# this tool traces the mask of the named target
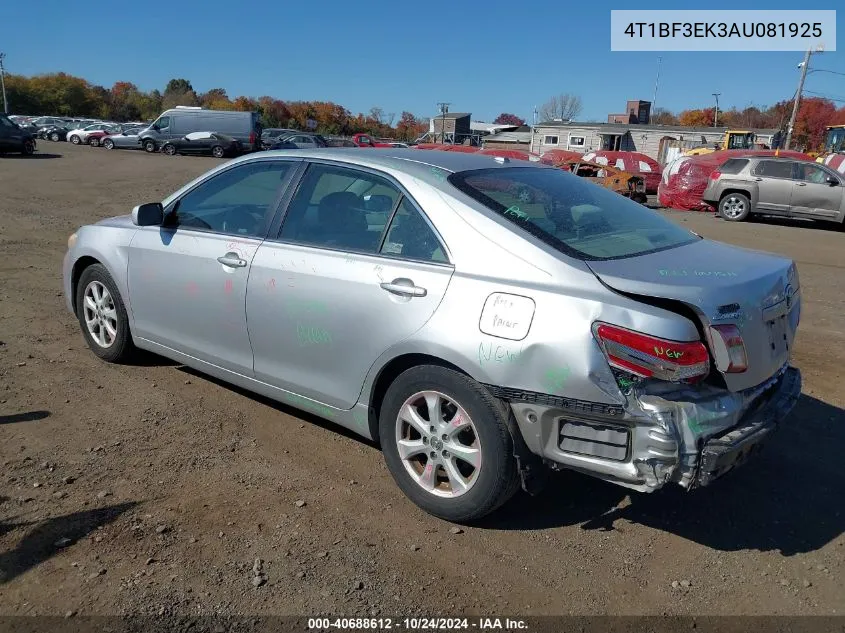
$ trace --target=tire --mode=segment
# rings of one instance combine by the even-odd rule
[[[223,147],[221,146],[213,146],[211,152],[213,157],[217,158],[221,158],[225,156],[225,151]]]
[[[56,142],[60,141],[59,140],[59,134],[56,132],[52,132],[49,137],[51,141]]]
[[[89,145],[93,147],[96,147],[100,145],[100,142],[98,138],[90,138],[89,141]]]
[[[751,210],[751,206],[749,198],[743,194],[735,192],[731,192],[724,195],[719,202],[718,212],[720,216],[727,221],[738,222],[746,220]]]
[[[87,343],[92,352],[101,359],[113,363],[127,362],[134,354],[136,349],[132,341],[127,313],[123,301],[111,276],[105,267],[98,263],[90,266],[83,271],[77,286],[75,300],[80,326]],[[86,298],[96,299],[97,293],[98,288],[102,303],[100,308],[91,307]],[[106,325],[107,321],[114,331],[113,337]],[[88,326],[87,319],[93,320],[92,327]]]
[[[81,143],[81,139],[76,135],[72,135],[68,140],[73,144],[75,145],[79,145]]]
[[[144,150],[149,153],[154,153],[156,150],[156,146],[155,141],[151,140],[145,140],[143,143]]]
[[[470,522],[486,516],[508,501],[518,489],[519,481],[512,438],[508,429],[506,407],[476,382],[464,374],[440,366],[424,365],[409,369],[398,376],[388,389],[379,414],[379,435],[386,464],[398,486],[418,507],[435,516],[454,522]],[[413,405],[425,405],[424,393],[447,404],[438,408],[441,413],[434,433],[424,424],[429,416],[427,405],[422,413]],[[453,484],[445,468],[449,464],[461,477],[462,486]],[[399,455],[400,440],[418,450],[415,454],[406,453],[406,459]],[[407,411],[417,409],[416,424],[410,423]],[[468,422],[454,429],[458,419],[465,417]],[[461,446],[462,459],[457,458],[456,446]],[[478,462],[476,469],[465,458]],[[430,475],[428,487],[422,483]]]
[[[105,139],[102,144],[105,149],[110,150],[114,149],[114,144],[113,140],[109,139]]]
[[[28,139],[24,141],[22,147],[21,154],[25,156],[30,156],[34,154],[35,150],[35,144],[33,140]]]
[[[168,143],[163,146],[162,151],[165,154],[169,156],[174,156],[176,153],[176,149],[174,145]]]

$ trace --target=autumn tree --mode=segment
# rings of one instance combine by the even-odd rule
[[[429,125],[425,119],[417,117],[410,112],[405,111],[401,113],[399,122],[397,123],[396,130],[398,138],[407,142],[413,142],[428,130]]]
[[[564,93],[559,95],[551,97],[547,102],[542,105],[539,111],[540,117],[542,121],[552,121],[557,119],[566,120],[573,120],[582,112],[582,101],[580,96]]]
[[[197,95],[189,81],[182,78],[171,79],[166,86],[163,96],[163,108],[168,109],[179,105],[188,106],[199,106],[199,100]]]
[[[714,122],[715,108],[705,108],[703,109],[697,109],[685,110],[680,113],[678,117],[679,124],[683,126],[698,127],[712,127]]]
[[[495,124],[521,126],[525,124],[525,120],[521,118],[514,114],[508,113],[502,113],[492,122]]]
[[[657,125],[678,125],[678,118],[671,112],[663,108],[657,108],[650,115],[650,123]]]
[[[215,110],[229,110],[234,108],[224,88],[213,88],[198,96],[199,103],[203,108]]]

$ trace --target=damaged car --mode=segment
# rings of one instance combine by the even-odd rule
[[[706,240],[645,207],[565,171],[541,164],[466,153],[389,148],[376,152],[339,152],[335,149],[268,151],[223,163],[162,200],[138,205],[131,213],[84,226],[70,236],[63,269],[64,295],[91,351],[106,362],[130,362],[138,348],[159,354],[209,375],[328,420],[380,444],[389,472],[406,496],[430,514],[457,522],[477,520],[506,503],[520,488],[535,493],[551,469],[570,469],[645,493],[673,484],[688,489],[709,485],[756,452],[794,406],[801,391],[801,375],[789,362],[801,312],[801,287],[793,260]]]

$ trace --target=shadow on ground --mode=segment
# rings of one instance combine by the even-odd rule
[[[38,410],[29,412],[7,415],[0,415],[0,425],[41,420],[49,416],[51,412],[44,410]]]
[[[49,159],[62,158],[63,155],[59,154],[46,153],[36,152],[37,153],[28,156],[19,154],[0,154],[0,159],[9,159],[28,160]]]
[[[493,529],[530,530],[578,525],[585,530],[611,531],[627,524],[639,524],[674,534],[717,550],[728,551],[745,550],[778,551],[787,556],[818,550],[845,532],[845,506],[842,502],[845,485],[845,471],[842,467],[842,448],[845,444],[845,411],[804,394],[793,411],[761,453],[738,469],[707,487],[689,493],[675,486],[651,494],[637,493],[575,473],[557,473],[537,498],[522,494],[483,522],[482,526]],[[630,502],[619,508],[627,498]]]
[[[127,511],[136,506],[139,502],[127,502],[106,507],[82,511],[52,518],[38,523],[22,538],[14,549],[0,553],[0,584],[6,583],[52,557],[62,548],[56,544],[60,539],[69,539],[68,546],[84,537],[98,527],[112,522]],[[0,535],[13,529],[25,527],[33,523],[10,523],[0,522]]]

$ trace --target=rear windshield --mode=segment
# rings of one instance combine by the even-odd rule
[[[529,167],[515,167],[466,171],[453,174],[447,179],[456,187],[483,205],[565,254],[585,260],[603,260],[630,257],[672,248],[693,242],[699,238],[653,211],[610,190],[558,169]]]

